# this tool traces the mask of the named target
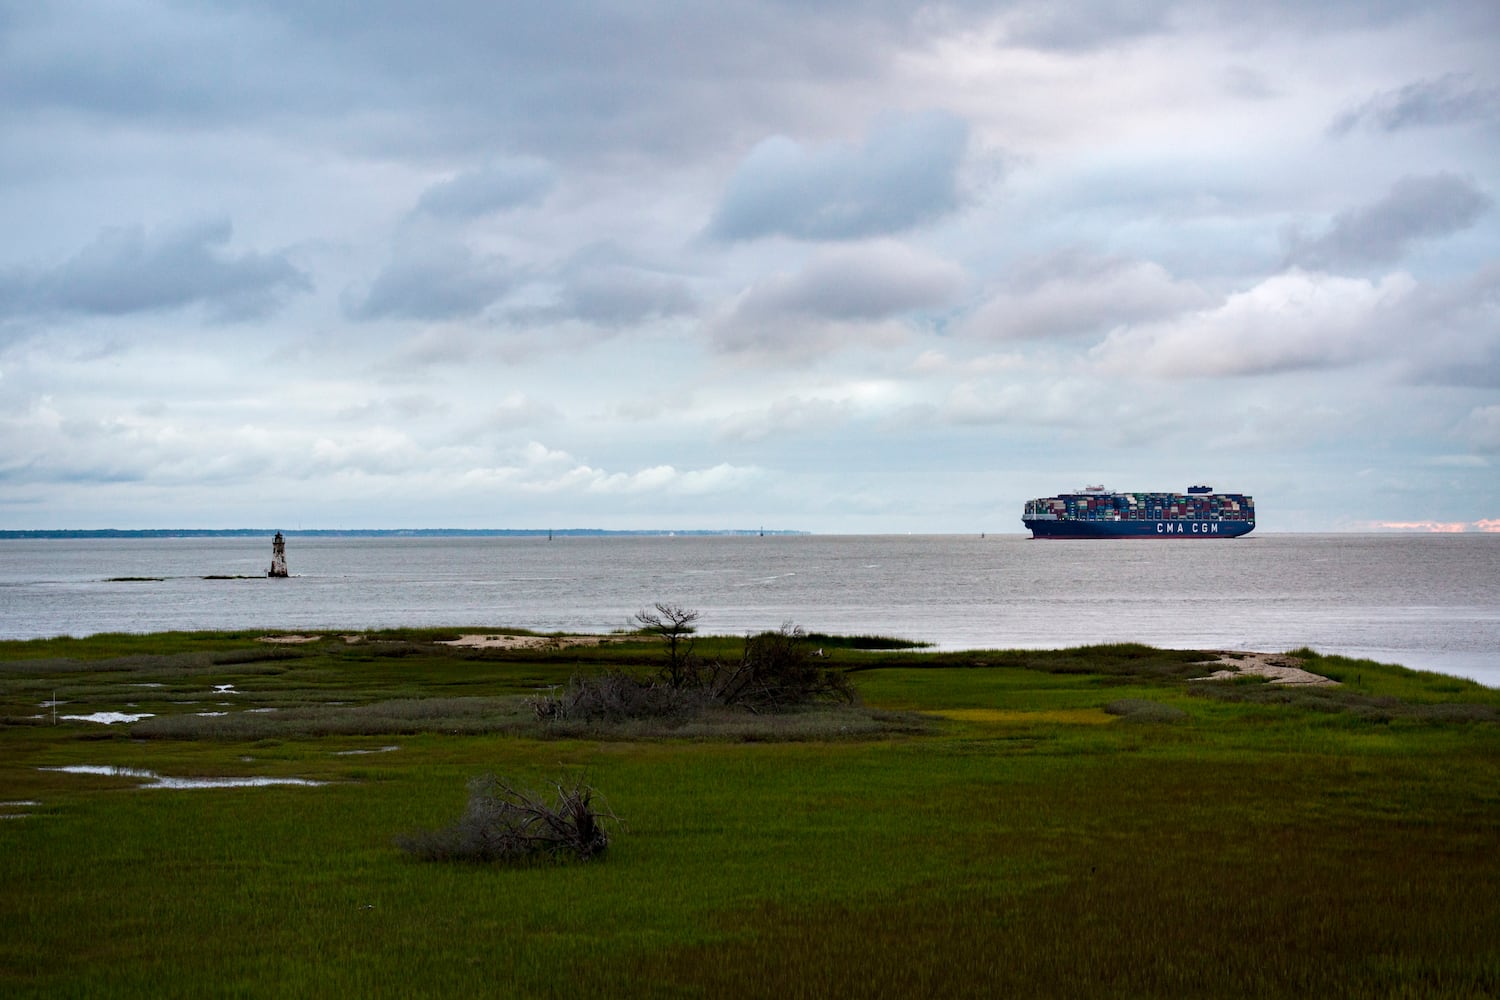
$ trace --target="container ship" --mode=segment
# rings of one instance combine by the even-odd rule
[[[1035,538],[1231,538],[1247,534],[1255,528],[1254,500],[1245,494],[1216,492],[1209,485],[1191,486],[1186,493],[1118,492],[1091,485],[1078,492],[1031,500],[1026,505],[1022,521]]]

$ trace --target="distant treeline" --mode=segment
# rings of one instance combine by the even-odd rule
[[[805,535],[810,532],[795,530],[729,529],[668,530],[620,530],[581,528],[559,529],[461,529],[432,528],[424,529],[282,529],[281,533],[288,537],[614,537]],[[277,529],[236,528],[232,529],[90,529],[0,530],[0,539],[75,539],[248,537],[273,535]]]

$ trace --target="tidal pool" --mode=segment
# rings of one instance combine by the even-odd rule
[[[98,712],[87,715],[64,715],[59,717],[63,720],[93,722],[107,725],[117,723],[132,723],[147,718],[153,717],[153,713],[145,713],[135,714],[115,712]]]
[[[326,782],[297,778],[257,777],[168,777],[149,770],[105,765],[69,765],[54,767],[44,767],[39,769],[68,773],[140,778],[144,781],[140,788],[192,789],[209,788],[282,786],[323,786]]]

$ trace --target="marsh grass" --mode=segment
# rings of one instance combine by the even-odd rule
[[[1115,700],[1105,704],[1102,709],[1105,713],[1120,717],[1122,721],[1130,723],[1172,723],[1184,721],[1189,718],[1189,714],[1181,708],[1146,699],[1129,698]]]
[[[1376,695],[1341,687],[1312,687],[1237,683],[1205,683],[1192,688],[1192,693],[1200,697],[1232,703],[1285,706],[1328,714],[1344,714],[1362,721],[1385,723],[1397,721],[1443,723],[1500,722],[1500,705],[1482,703],[1471,700],[1450,702],[1408,701],[1394,695]],[[1449,694],[1464,694],[1452,690]]]
[[[233,682],[245,704],[279,703],[255,723],[306,710],[299,729],[142,740],[117,727],[0,726],[0,801],[37,801],[24,818],[0,821],[0,926],[22,929],[0,937],[0,994],[19,997],[260,995],[455,996],[1310,996],[1455,997],[1500,995],[1500,726],[1488,720],[1500,693],[1364,661],[1319,660],[1317,673],[1342,672],[1345,692],[1412,715],[1374,722],[1350,707],[1205,695],[1180,666],[1194,655],[1113,646],[1091,651],[934,653],[829,648],[829,662],[853,671],[866,712],[890,713],[905,730],[835,731],[848,715],[783,717],[806,736],[583,729],[542,740],[524,731],[449,732],[443,725],[510,705],[581,670],[600,672],[661,654],[650,644],[493,656],[462,656],[415,633],[393,638],[412,648],[395,655],[330,636],[296,657],[169,675],[182,665],[139,660],[130,670],[0,670],[0,704],[24,704],[53,686],[141,700],[143,683],[164,683],[163,712],[176,691]],[[559,772],[585,771],[631,826],[601,864],[505,868],[415,864],[391,845],[401,831],[442,828],[461,809],[464,780],[485,767],[534,785]],[[105,638],[48,645],[0,644],[0,660],[79,662],[256,648],[256,633]],[[141,791],[131,780],[37,770],[70,763],[130,766],[175,775],[272,775],[330,782],[320,787]],[[1128,699],[1182,710],[1189,718],[1172,725],[1079,724]],[[354,735],[363,723],[412,725],[403,735]],[[393,744],[400,749],[363,757],[338,753]],[[1097,655],[1099,672],[1076,669]]]
[[[158,716],[131,725],[129,734],[136,739],[221,740],[251,740],[305,738],[339,735],[396,735],[423,732],[466,734],[518,732],[529,725],[528,712],[514,699],[452,698],[427,698],[377,702],[369,705],[305,707],[266,712],[236,710],[224,715],[179,714]]]
[[[930,648],[931,643],[881,635],[834,635],[818,632],[806,633],[805,638],[808,643],[826,650],[842,649],[857,650],[908,650]]]

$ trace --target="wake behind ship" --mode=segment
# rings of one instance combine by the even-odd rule
[[[1251,532],[1256,524],[1253,498],[1240,493],[1218,493],[1208,486],[1191,486],[1186,493],[1121,493],[1107,490],[1102,486],[1088,486],[1083,491],[1027,501],[1022,521],[1035,538],[1119,538],[1142,537],[1179,538],[1234,538]]]

